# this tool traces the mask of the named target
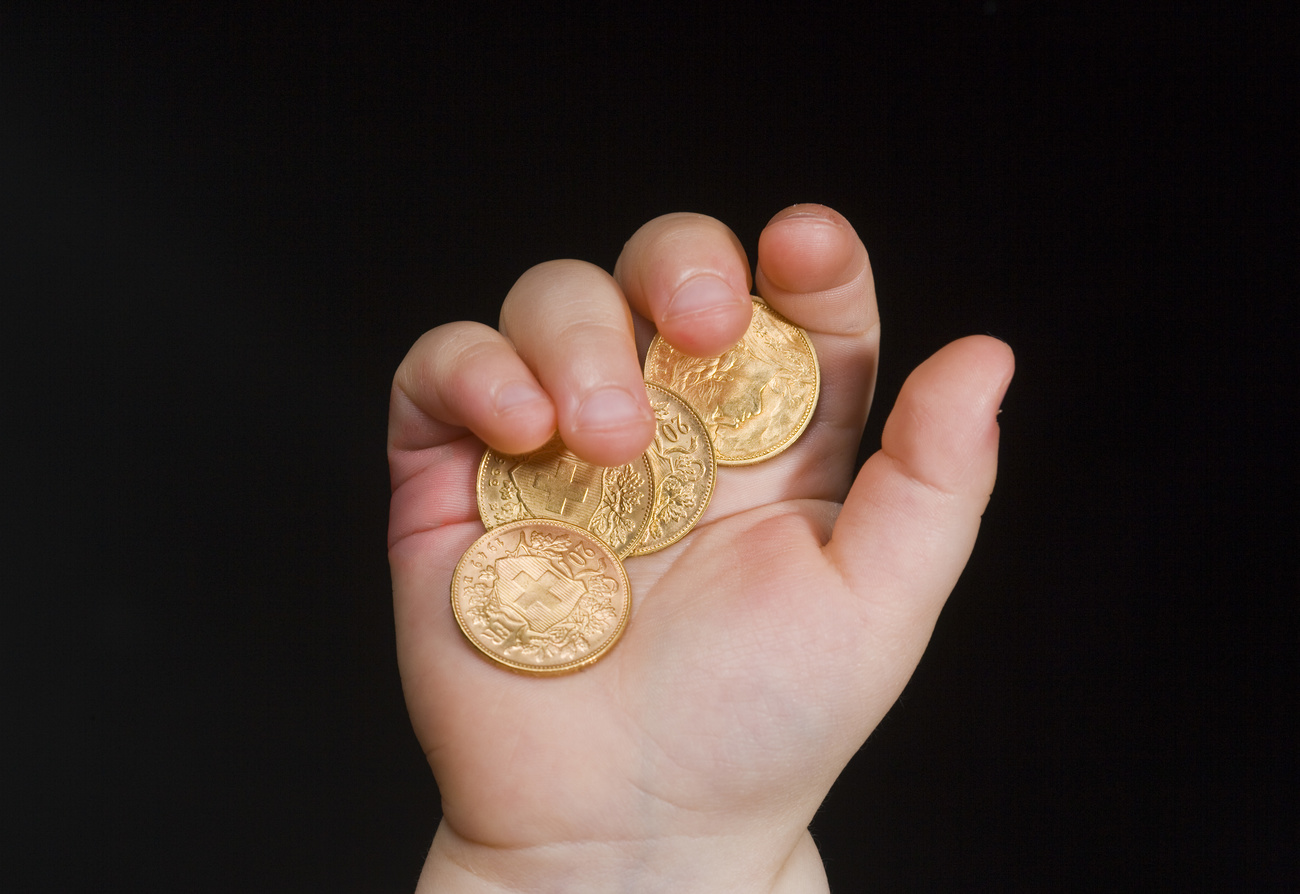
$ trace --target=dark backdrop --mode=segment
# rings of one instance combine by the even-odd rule
[[[813,825],[836,890],[1292,889],[1297,886],[1296,741],[1295,315],[1295,32],[1279,5],[986,2],[888,3],[842,18],[823,12],[746,13],[459,12],[397,6],[116,7],[51,3],[0,12],[5,541],[0,862],[30,890],[409,891],[439,817],[437,793],[406,719],[395,665],[386,560],[385,410],[390,375],[420,332],[453,318],[489,320],[517,274],[538,261],[566,255],[609,265],[639,223],[670,210],[698,210],[729,222],[751,252],[766,218],[793,201],[824,201],[848,215],[872,251],[884,322],[883,365],[869,448],[906,372],[950,338],[988,331],[1015,346],[1019,373],[1005,404],[1001,477],[974,557],[907,692],[847,770]]]

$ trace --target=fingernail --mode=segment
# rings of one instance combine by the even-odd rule
[[[545,395],[534,386],[523,382],[513,382],[503,386],[497,393],[495,400],[496,411],[500,414],[510,414],[532,404],[546,400]]]
[[[664,318],[674,320],[696,315],[717,312],[728,305],[737,303],[736,293],[721,279],[708,273],[689,279],[678,288],[665,309]]]
[[[797,204],[784,209],[773,216],[768,225],[795,219],[816,220],[838,226],[840,225],[840,217],[834,212],[824,206],[816,205]]]
[[[583,400],[576,415],[575,427],[583,430],[594,431],[613,430],[636,424],[642,424],[650,420],[648,409],[627,392],[617,387],[606,387],[593,392]]]

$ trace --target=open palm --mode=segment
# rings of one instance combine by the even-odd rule
[[[444,815],[421,886],[442,890],[607,890],[815,890],[825,884],[806,826],[837,775],[895,699],[918,662],[938,613],[968,557],[996,471],[997,406],[1011,375],[1010,351],[992,338],[966,338],[940,351],[909,377],[886,426],[882,447],[854,478],[854,459],[873,388],[879,325],[867,253],[845,219],[821,206],[797,206],[774,217],[760,238],[756,284],[736,238],[716,221],[696,215],[670,215],[647,224],[628,242],[613,277],[578,261],[551,262],[525,273],[506,299],[500,332],[470,323],[442,325],[417,342],[395,378],[389,436],[394,489],[390,533],[399,657],[411,719],[440,786]],[[506,453],[536,449],[557,427],[570,449],[603,466],[626,463],[649,445],[654,424],[642,390],[639,355],[654,328],[683,351],[717,355],[735,342],[747,324],[753,286],[771,305],[810,334],[822,367],[822,397],[807,432],[788,451],[761,465],[719,468],[712,503],[692,533],[663,551],[625,562],[634,597],[624,638],[597,665],[548,680],[516,675],[484,661],[459,633],[449,602],[450,575],[463,552],[481,533],[473,480],[485,442]]]

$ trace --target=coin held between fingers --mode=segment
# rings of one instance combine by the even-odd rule
[[[786,449],[804,432],[812,416],[820,391],[820,371],[816,353],[805,332],[776,313],[759,299],[754,299],[750,325],[740,342],[718,357],[697,358],[676,350],[657,334],[650,344],[645,365],[645,379],[679,393],[700,414],[712,437],[719,465],[746,465],[769,459]]]

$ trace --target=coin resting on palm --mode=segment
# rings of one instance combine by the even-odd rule
[[[622,635],[631,607],[631,590],[625,570],[608,546],[590,532],[566,523],[538,518],[504,524],[487,532],[464,553],[452,578],[451,599],[455,617],[466,638],[480,653],[508,669],[533,674],[558,674],[576,670],[597,661]]]
[[[476,491],[479,510],[485,527],[490,530],[502,524],[528,518],[551,519],[571,523],[598,535],[620,559],[628,555],[642,539],[653,508],[654,480],[649,458],[643,454],[636,462],[608,469],[586,462],[568,450],[558,436],[536,451],[516,457],[487,450],[480,465]]]
[[[715,478],[715,460],[711,437],[699,416],[680,396],[661,386],[647,382],[646,387],[656,425],[655,438],[647,453],[655,472],[653,509],[644,537],[630,555],[637,556],[651,553],[674,543],[691,530],[704,512],[712,494]]]
[[[760,300],[755,298],[750,326],[738,344],[718,357],[697,358],[678,351],[656,334],[649,347],[645,367],[645,379],[677,392],[697,411],[710,432],[719,465],[742,465],[770,459],[794,442],[809,424],[819,394],[820,374],[815,352],[805,332],[776,313]]]

